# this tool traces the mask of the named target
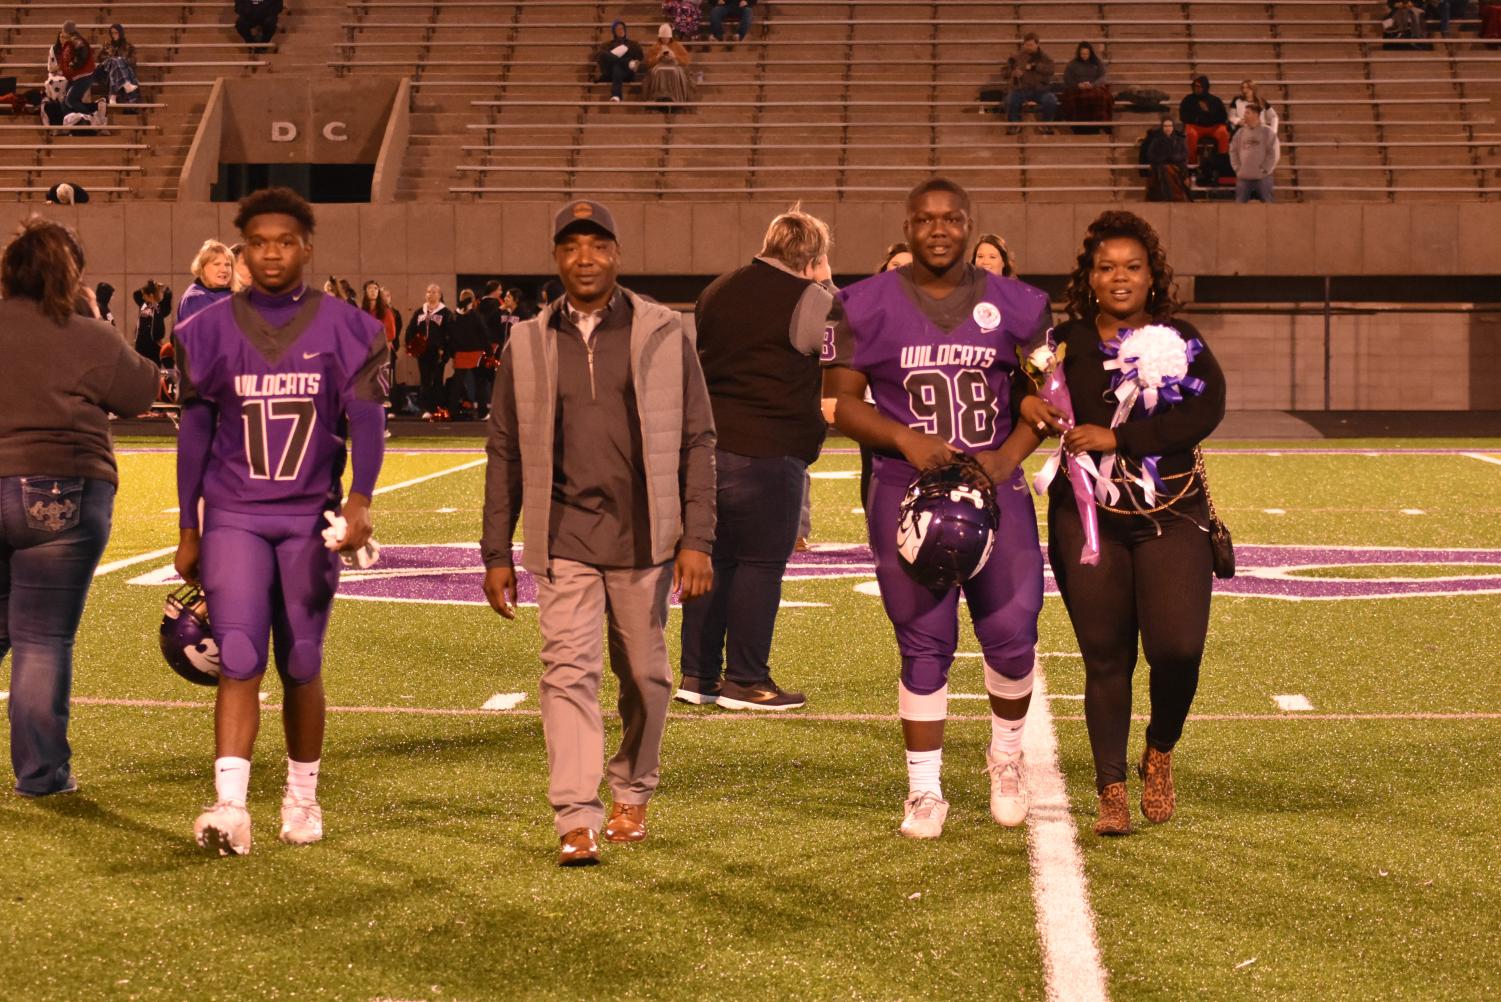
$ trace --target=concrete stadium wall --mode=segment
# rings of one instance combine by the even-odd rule
[[[1195,276],[1444,275],[1501,275],[1501,202],[1393,204],[1171,205],[980,204],[975,207],[979,229],[1003,233],[1026,274],[1061,274],[1070,270],[1087,223],[1105,208],[1128,208],[1148,218],[1163,236],[1170,260],[1188,292]],[[391,289],[404,314],[435,278],[451,296],[457,273],[544,274],[552,271],[548,228],[555,203],[441,203],[319,206],[313,275],[377,280]],[[1373,316],[1336,316],[1333,323],[1331,379],[1335,409],[1501,409],[1501,317],[1480,313],[1390,313]],[[178,294],[190,283],[187,266],[206,236],[232,237],[233,204],[125,202],[46,208],[47,214],[77,228],[87,249],[89,278],[116,286],[115,312],[123,327],[135,311],[128,294],[149,278],[167,279]],[[624,275],[713,275],[740,265],[757,251],[766,225],[783,203],[617,202],[613,207],[621,237]],[[1231,374],[1231,406],[1242,409],[1323,407],[1323,324],[1318,316],[1215,314],[1195,317]],[[809,203],[803,206],[833,224],[835,272],[856,273],[873,269],[886,245],[901,236],[901,204]],[[33,210],[18,204],[10,210],[18,222]]]

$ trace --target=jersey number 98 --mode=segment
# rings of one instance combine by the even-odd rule
[[[971,447],[980,448],[991,444],[994,434],[997,411],[997,403],[985,373],[974,369],[964,369],[952,375],[937,369],[919,369],[909,373],[903,383],[909,395],[909,408],[918,421],[912,427],[950,442],[959,442]]]

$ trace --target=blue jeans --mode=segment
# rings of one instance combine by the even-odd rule
[[[738,6],[738,0],[729,0],[728,3],[716,5],[710,9],[709,16],[711,33],[714,38],[722,41],[724,37],[724,22],[731,13],[737,13],[739,17],[738,39],[742,40],[746,38],[753,23],[753,7],[749,5],[742,7]]]
[[[71,750],[67,738],[74,641],[92,578],[110,534],[115,487],[104,480],[42,476],[0,478],[0,657],[13,650],[8,708],[12,761],[19,793],[41,797],[69,786]]]
[[[1249,202],[1253,196],[1265,204],[1274,202],[1273,189],[1273,180],[1270,175],[1259,179],[1237,179],[1236,185],[1235,202],[1240,203]]]
[[[795,545],[802,502],[806,464],[795,457],[758,458],[717,450],[717,530],[712,556],[714,578],[711,593],[683,606],[681,673],[717,682],[722,666],[727,679],[748,685],[765,681],[770,675],[769,659],[784,570]]]
[[[1059,105],[1058,98],[1048,90],[1042,90],[1015,88],[1010,92],[1007,103],[1008,121],[1020,121],[1024,104],[1029,101],[1037,102],[1043,121],[1053,121],[1056,117]]]

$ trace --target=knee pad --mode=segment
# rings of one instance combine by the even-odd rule
[[[232,631],[223,635],[218,642],[222,674],[232,679],[245,680],[257,677],[264,672],[266,665],[266,656],[244,632]]]
[[[1000,699],[1017,700],[1030,696],[1033,688],[1035,669],[1029,665],[1024,675],[1016,676],[1004,674],[987,662],[984,671],[986,692]]]
[[[904,682],[899,684],[899,715],[901,719],[915,721],[941,721],[947,718],[947,710],[948,691],[946,685],[930,693],[914,693]]]
[[[287,656],[285,674],[295,682],[304,683],[316,678],[321,673],[322,643],[314,641],[300,641],[293,644]]]
[[[916,694],[925,695],[934,693],[946,687],[952,657],[943,658],[931,655],[916,655],[914,656],[903,656],[900,680],[904,688]]]

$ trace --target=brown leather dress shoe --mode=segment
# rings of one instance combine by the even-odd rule
[[[647,836],[646,822],[646,804],[629,804],[617,802],[613,804],[604,831],[606,840],[613,843],[631,843],[643,841]]]
[[[1132,830],[1127,801],[1126,786],[1124,782],[1109,784],[1099,795],[1098,817],[1093,826],[1095,834],[1103,836],[1116,836],[1130,834]]]
[[[1172,751],[1162,752],[1148,745],[1144,749],[1143,756],[1138,771],[1144,782],[1141,804],[1142,812],[1148,820],[1154,823],[1163,823],[1171,818],[1175,809],[1175,790],[1172,769]]]
[[[561,837],[558,865],[564,867],[596,865],[600,862],[596,830],[584,827],[571,830]]]

